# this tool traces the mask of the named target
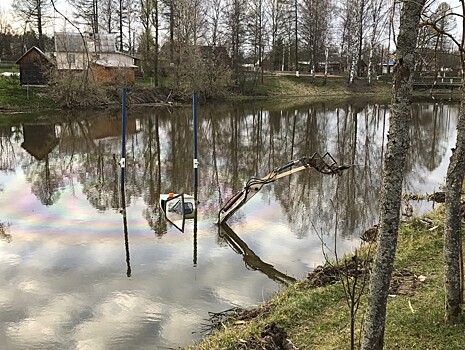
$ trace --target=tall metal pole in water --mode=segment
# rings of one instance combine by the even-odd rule
[[[197,226],[198,200],[197,202],[198,194],[198,169],[197,146],[197,101],[196,94],[197,93],[193,92],[193,124],[194,146],[194,158],[193,162],[194,170],[194,200],[195,204],[194,221],[194,234],[193,238],[194,244],[194,248],[193,265],[196,266],[197,264]]]
[[[126,89],[127,88],[123,87],[122,94],[122,150],[120,163],[121,169],[121,192],[124,193],[124,189],[125,177],[124,179],[125,171],[125,165],[126,143]]]
[[[121,171],[121,212],[123,216],[123,225],[125,241],[125,246],[127,269],[127,277],[131,277],[131,271],[129,249],[129,245],[128,232],[126,211],[125,188],[125,166],[126,144],[126,88],[124,87],[122,91],[122,150],[120,163]]]
[[[198,178],[198,168],[197,147],[197,99],[195,91],[193,94],[193,126],[194,148],[194,157],[193,161],[194,171],[194,193],[195,201],[197,201]]]

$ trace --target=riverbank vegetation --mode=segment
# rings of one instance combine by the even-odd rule
[[[396,256],[387,307],[386,331],[384,349],[435,349],[462,350],[465,343],[464,323],[450,324],[444,322],[444,304],[443,263],[442,263],[444,208],[442,207],[427,215],[425,220],[416,217],[400,225],[398,248]],[[346,296],[341,282],[330,278],[315,279],[315,275],[310,273],[308,278],[293,284],[253,310],[246,310],[220,325],[218,331],[198,344],[185,348],[190,350],[225,349],[316,349],[321,350],[340,349],[350,349],[350,319]],[[366,295],[361,299],[361,309],[356,318],[356,344],[359,340],[361,323],[366,305]]]
[[[268,74],[263,77],[263,81],[252,74],[248,81],[243,82],[240,90],[232,85],[221,92],[218,89],[212,101],[219,101],[245,99],[267,99],[279,97],[306,97],[316,99],[348,98],[352,96],[376,96],[380,98],[389,98],[391,90],[391,83],[384,80],[367,84],[366,80],[360,79],[348,86],[347,77],[337,76],[330,76],[325,84],[321,76],[302,75],[298,78],[294,75]],[[31,111],[48,108],[62,109],[77,108],[103,108],[119,105],[121,100],[121,87],[115,86],[99,86],[88,83],[84,90],[79,80],[74,80],[68,77],[62,77],[52,86],[35,87],[29,86],[20,86],[18,76],[0,77],[0,110],[7,111]],[[186,89],[178,90],[167,81],[160,87],[154,88],[149,78],[128,87],[128,105],[149,105],[181,103],[190,102],[192,90]],[[203,95],[204,102],[207,96]]]
[[[0,111],[4,110],[22,110],[20,111],[29,110],[29,111],[49,108],[54,105],[53,101],[48,95],[47,91],[42,88],[36,87],[20,86],[18,77],[14,75],[12,76],[4,76],[0,77]]]

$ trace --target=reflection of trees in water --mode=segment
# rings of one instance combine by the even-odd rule
[[[71,135],[78,136],[81,140],[73,140],[73,144],[80,143],[81,148],[77,162],[78,178],[83,187],[82,191],[86,196],[90,204],[95,208],[101,211],[105,211],[111,208],[118,208],[120,205],[119,201],[118,172],[118,161],[112,145],[115,141],[104,139],[93,139],[92,134],[93,125],[92,121],[87,119],[83,121],[78,120],[64,129],[77,131]],[[126,195],[128,205],[130,200],[130,195]]]
[[[17,158],[16,160],[16,155],[13,144],[13,140],[17,138],[18,136],[17,132],[14,132],[12,127],[8,126],[0,126],[0,171],[12,171],[16,166]],[[17,127],[13,129],[17,131],[21,129]]]
[[[404,187],[407,191],[413,188],[414,183],[425,183],[425,175],[438,168],[445,156],[448,150],[450,136],[454,126],[456,126],[459,106],[439,103],[429,104],[421,103],[412,105],[413,120],[412,118],[411,143],[411,149],[407,159],[406,173],[404,181]]]
[[[218,191],[218,207],[234,193],[241,189],[247,179],[255,175],[264,175],[274,167],[283,164],[291,159],[310,154],[316,151],[322,153],[328,149],[341,164],[354,165],[341,178],[335,179],[310,171],[299,173],[270,185],[272,189],[264,189],[264,193],[280,203],[295,232],[300,236],[306,235],[311,229],[312,223],[316,223],[324,232],[331,232],[335,208],[330,203],[330,199],[337,203],[338,217],[342,221],[339,225],[341,234],[359,233],[377,220],[378,196],[381,180],[386,125],[389,115],[387,106],[373,105],[355,105],[347,104],[341,107],[330,109],[325,105],[309,107],[305,109],[273,110],[269,112],[251,107],[237,106],[228,112],[205,109],[200,114],[211,122],[206,124],[200,141],[201,165],[202,177],[215,184],[208,187],[207,197],[211,197],[211,191]],[[441,128],[439,124],[424,123],[420,117],[416,132],[420,135],[426,132],[425,127]],[[440,133],[431,131],[437,141],[445,142],[449,130],[442,128]],[[416,145],[421,138],[415,136],[412,148],[423,148]],[[434,155],[435,160],[442,156]]]
[[[147,189],[144,194],[144,200],[148,207],[144,209],[144,216],[151,228],[155,233],[159,237],[165,234],[167,230],[166,225],[166,220],[162,219],[163,215],[159,203],[159,199],[161,192],[161,156],[160,152],[161,148],[160,144],[159,123],[159,113],[154,112],[150,118],[142,120],[142,136],[144,145],[143,150],[144,167],[143,178],[143,188]]]
[[[372,225],[377,216],[378,195],[382,171],[382,161],[389,111],[387,106],[344,103],[340,105],[316,104],[305,107],[268,110],[247,104],[202,106],[198,109],[199,123],[198,142],[200,166],[199,171],[199,194],[201,215],[216,216],[222,204],[244,186],[246,180],[254,175],[261,176],[292,159],[329,151],[340,164],[354,165],[340,177],[325,176],[312,170],[300,172],[269,185],[263,191],[265,200],[279,203],[294,232],[300,237],[307,236],[314,224],[325,233],[333,233],[336,209],[341,235],[350,234]],[[119,207],[118,178],[121,143],[119,111],[110,116],[94,117],[82,116],[68,117],[59,121],[60,143],[43,161],[21,162],[36,195],[46,204],[53,204],[58,198],[62,187],[78,179],[90,203],[100,211]],[[173,192],[191,193],[193,189],[192,151],[192,117],[190,108],[172,110],[160,109],[149,112],[130,111],[129,116],[137,121],[139,130],[129,133],[127,141],[126,194],[128,207],[134,198],[142,197],[146,205],[143,214],[152,230],[158,235],[164,235],[167,229],[158,204],[160,193]],[[420,104],[413,107],[412,149],[408,164],[407,182],[423,178],[426,171],[435,170],[447,151],[447,142],[457,111],[457,106]],[[14,135],[2,133],[0,145],[8,146],[11,151],[0,153],[0,165],[19,161],[12,145]],[[96,125],[106,125],[113,132],[106,135],[101,131],[96,138]],[[239,214],[233,219],[241,219]]]
[[[2,240],[8,243],[11,243],[12,239],[12,238],[11,234],[7,233],[7,232],[9,225],[10,224],[5,223],[0,221],[0,240]]]
[[[24,166],[24,171],[26,178],[31,184],[31,192],[40,200],[43,205],[50,206],[57,202],[61,195],[61,190],[63,186],[63,177],[59,170],[59,168],[55,167],[53,161],[57,158],[47,155],[44,160],[36,161]],[[51,157],[52,161],[49,161]]]

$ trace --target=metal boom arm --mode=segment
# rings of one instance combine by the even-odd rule
[[[322,156],[315,152],[311,157],[303,157],[299,159],[291,161],[284,165],[276,168],[266,176],[261,178],[253,177],[248,180],[244,188],[233,196],[221,209],[218,216],[218,224],[225,222],[238,210],[244,205],[256,194],[260,191],[263,186],[267,184],[302,170],[312,168],[323,174],[332,175],[341,175],[342,171],[347,169],[350,167],[346,165],[339,166],[332,156],[328,153],[326,153]],[[298,167],[291,169],[294,166]]]

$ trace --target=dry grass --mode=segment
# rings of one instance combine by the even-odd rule
[[[398,295],[388,299],[385,341],[385,349],[435,349],[462,350],[465,342],[464,324],[450,325],[443,322],[443,303],[442,242],[442,215],[440,210],[429,216],[439,228],[429,231],[429,227],[419,219],[414,219],[402,225],[399,235],[399,241],[395,267],[399,271],[410,271],[417,275],[424,275],[427,279],[409,295]],[[297,282],[282,292],[275,295],[266,305],[268,311],[260,316],[236,324],[233,322],[225,326],[223,330],[199,344],[187,349],[260,349],[261,333],[265,326],[271,323],[275,323],[284,330],[291,341],[298,349],[338,350],[350,348],[350,325],[347,303],[340,283],[315,289],[308,289],[303,282]],[[356,335],[360,334],[360,327],[366,300],[362,300],[362,305],[358,314]]]

